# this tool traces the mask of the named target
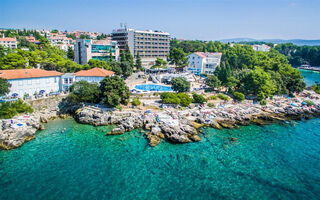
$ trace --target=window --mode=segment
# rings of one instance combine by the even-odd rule
[[[54,78],[54,83],[57,83],[57,77]]]

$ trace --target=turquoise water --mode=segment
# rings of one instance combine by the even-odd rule
[[[315,81],[318,81],[320,84],[320,72],[315,72],[308,70],[298,70],[300,71],[302,76],[304,77],[304,81],[306,82],[307,86],[310,86],[315,84]]]
[[[36,139],[25,144],[20,148],[9,151],[0,151],[0,199],[44,199],[48,200],[65,199],[193,199],[319,199],[320,189],[320,119],[313,119],[308,121],[292,122],[282,125],[277,124],[265,126],[257,126],[253,125],[234,130],[225,130],[205,129],[200,142],[176,145],[162,141],[157,147],[151,148],[142,133],[137,130],[118,136],[104,136],[111,127],[96,127],[78,124],[71,120],[55,120],[46,125],[46,130],[39,132]],[[238,137],[237,142],[230,142],[228,137]],[[61,133],[62,128],[66,128],[65,132]]]
[[[165,92],[173,91],[171,87],[167,86],[158,85],[152,84],[146,84],[142,85],[137,85],[136,84],[135,89],[146,91],[167,91]]]

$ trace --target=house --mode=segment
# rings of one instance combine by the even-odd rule
[[[219,66],[221,61],[222,53],[212,53],[206,52],[208,53],[200,52],[196,52],[189,55],[188,56],[188,61],[189,65],[187,67],[187,71],[197,75],[204,74],[213,74],[217,67],[218,66]]]
[[[40,44],[40,41],[35,39],[35,37],[31,36],[26,36],[25,39],[29,41],[31,43],[36,44]]]
[[[0,77],[8,80],[11,85],[9,96],[16,96],[21,98],[25,95],[31,96],[35,94],[55,92],[61,92],[60,85],[60,81],[62,73],[55,71],[50,71],[39,69],[16,69],[12,70],[0,70]]]
[[[82,70],[78,72],[74,73],[75,77],[75,81],[81,81],[83,80],[89,82],[94,82],[98,83],[102,80],[107,76],[113,76],[115,72],[107,70],[100,68],[93,68],[89,70]]]
[[[257,51],[267,52],[272,48],[267,45],[263,44],[261,45],[252,45],[253,49],[256,51]]]
[[[0,45],[2,45],[9,48],[17,48],[17,42],[16,38],[12,38],[6,37],[4,38],[0,38]]]

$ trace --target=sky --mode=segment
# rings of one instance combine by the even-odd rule
[[[129,28],[145,30],[158,30],[169,32],[173,37],[181,39],[215,40],[235,38],[278,39],[320,39],[320,0],[79,0],[75,1],[67,0],[0,0],[1,4],[0,15],[0,28],[54,29],[65,30],[71,31],[76,30],[111,33],[113,29],[120,29],[120,23],[126,23]]]

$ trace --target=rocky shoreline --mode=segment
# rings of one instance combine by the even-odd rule
[[[301,105],[305,98],[298,98],[293,101],[291,100],[273,100],[266,106],[257,105],[252,103],[252,101],[246,101],[241,103],[229,102],[220,102],[215,108],[193,104],[187,108],[171,108],[161,109],[157,108],[151,109],[147,109],[143,107],[137,108],[125,108],[121,111],[108,111],[102,108],[90,106],[74,105],[70,105],[64,98],[57,98],[43,101],[29,103],[35,108],[34,114],[17,116],[10,120],[0,120],[0,149],[10,150],[19,147],[25,142],[32,140],[36,137],[36,131],[45,129],[42,123],[46,123],[50,120],[72,116],[79,123],[97,126],[117,125],[106,135],[118,135],[139,128],[146,129],[146,137],[149,141],[150,146],[155,146],[163,140],[173,143],[181,143],[196,142],[201,140],[200,133],[202,127],[211,127],[217,129],[228,128],[230,129],[245,125],[254,124],[263,125],[288,120],[309,119],[313,117],[320,117],[320,106],[319,102],[311,106]]]
[[[192,108],[187,108],[183,110],[174,109],[158,110],[152,110],[142,111],[138,109],[134,110],[107,112],[91,107],[85,107],[78,109],[74,116],[75,120],[80,123],[89,124],[96,126],[117,125],[117,127],[111,130],[107,135],[116,135],[125,133],[137,128],[142,128],[147,131],[146,136],[151,146],[155,146],[163,140],[174,143],[180,143],[195,142],[201,140],[199,133],[199,129],[204,126],[219,129],[226,128],[230,129],[245,125],[254,124],[263,125],[288,120],[298,120],[303,118],[308,119],[320,116],[320,106],[291,106],[291,104],[286,106],[270,106],[250,105],[242,103],[243,104],[229,104],[223,107],[214,108],[204,107],[199,105]]]

